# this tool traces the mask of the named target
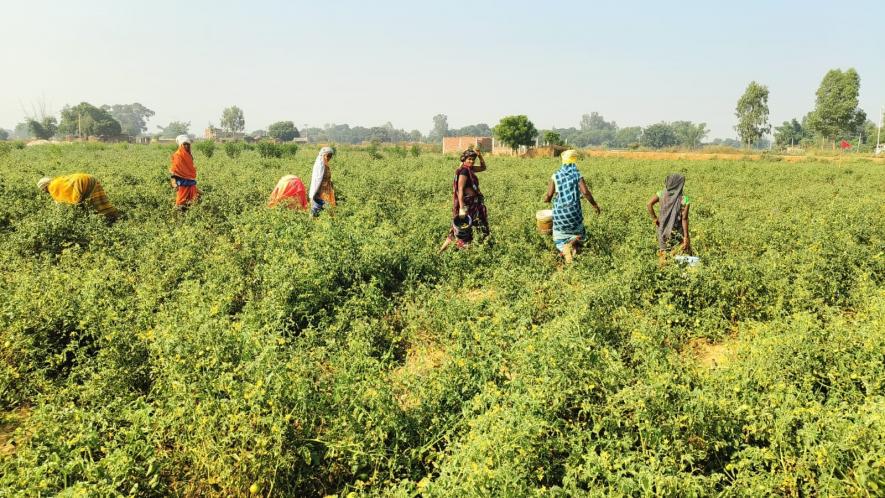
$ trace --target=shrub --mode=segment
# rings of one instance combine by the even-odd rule
[[[194,143],[194,148],[200,152],[208,158],[211,158],[214,154],[216,144],[214,140],[205,140]]]
[[[278,158],[282,157],[283,153],[283,149],[278,145],[272,142],[260,142],[256,145],[256,149],[260,157],[265,158]]]
[[[226,142],[224,145],[224,149],[225,153],[229,158],[234,159],[238,158],[241,154],[243,150],[243,144],[239,142]]]

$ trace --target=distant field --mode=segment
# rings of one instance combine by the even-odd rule
[[[491,244],[435,255],[450,223],[453,156],[382,151],[375,161],[364,150],[343,149],[331,165],[340,207],[311,222],[304,213],[266,209],[267,197],[280,175],[297,174],[307,181],[316,150],[301,149],[294,158],[264,159],[248,149],[235,161],[218,149],[211,159],[195,154],[204,201],[184,215],[174,214],[167,174],[170,147],[81,144],[4,150],[0,159],[0,495],[277,496],[607,496],[612,495],[875,496],[885,488],[885,168],[869,161],[788,163],[764,158],[692,161],[670,156],[589,157],[578,164],[604,211],[598,218],[585,209],[589,249],[570,267],[563,267],[549,240],[536,234],[533,218],[558,159],[489,158],[489,171],[479,174],[494,235]],[[704,263],[690,270],[656,264],[654,233],[644,205],[671,170],[686,173],[694,249]],[[111,227],[77,209],[55,205],[33,185],[39,177],[77,171],[95,173],[125,218]]]

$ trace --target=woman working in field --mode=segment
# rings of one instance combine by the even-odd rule
[[[665,180],[664,189],[656,193],[647,203],[647,211],[652,218],[656,228],[659,250],[659,257],[662,264],[666,260],[667,255],[674,255],[680,253],[687,255],[692,255],[689,232],[689,210],[691,202],[690,198],[684,194],[685,177],[681,174],[669,174]],[[661,202],[660,217],[655,213],[654,205]]]
[[[555,244],[567,263],[571,263],[586,236],[581,203],[582,196],[588,201],[598,215],[601,210],[592,195],[576,165],[577,159],[577,150],[566,150],[561,155],[562,164],[557,172],[553,174],[548,184],[548,189],[543,202],[549,202],[555,197],[553,209],[553,238]]]
[[[272,192],[268,204],[269,207],[274,207],[278,205],[291,209],[306,209],[308,204],[307,201],[306,191],[303,183],[297,176],[291,175],[286,175],[281,178]]]
[[[490,232],[487,216],[487,211],[484,201],[484,197],[479,188],[479,182],[475,173],[485,171],[487,167],[480,151],[468,149],[461,154],[461,164],[455,173],[453,184],[453,218],[462,218],[466,216],[470,218],[472,225],[476,227],[487,237]],[[479,166],[474,165],[478,158],[480,162]]]
[[[185,210],[192,204],[198,200],[200,192],[197,188],[196,174],[197,175],[191,150],[192,139],[187,135],[179,135],[176,139],[179,146],[177,150],[173,155],[171,159],[170,171],[172,187],[176,189],[176,194],[175,207],[181,210]]]
[[[331,179],[331,172],[329,164],[335,153],[334,149],[330,147],[322,147],[315,160],[310,184],[309,197],[311,201],[311,217],[317,217],[327,204],[333,208],[336,204],[334,188]]]
[[[41,178],[37,183],[38,188],[49,194],[56,202],[75,205],[92,207],[99,214],[104,215],[109,222],[113,222],[119,217],[119,213],[110,202],[98,180],[91,175],[83,173],[77,173],[53,178],[47,177]]]

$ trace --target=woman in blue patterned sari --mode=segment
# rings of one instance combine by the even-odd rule
[[[553,237],[555,245],[565,259],[567,263],[571,262],[586,235],[583,220],[583,214],[580,200],[582,196],[591,204],[598,216],[600,209],[592,195],[576,165],[578,153],[574,150],[568,150],[562,153],[562,166],[551,178],[544,201],[549,202],[555,197],[553,209]]]

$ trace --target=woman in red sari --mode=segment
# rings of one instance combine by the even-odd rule
[[[487,237],[490,233],[487,216],[487,211],[482,194],[479,187],[479,182],[475,173],[484,171],[488,168],[480,152],[472,149],[468,149],[461,154],[461,164],[455,173],[453,184],[453,218],[469,216],[472,221],[473,226],[477,228]],[[474,164],[478,158],[480,165]]]

